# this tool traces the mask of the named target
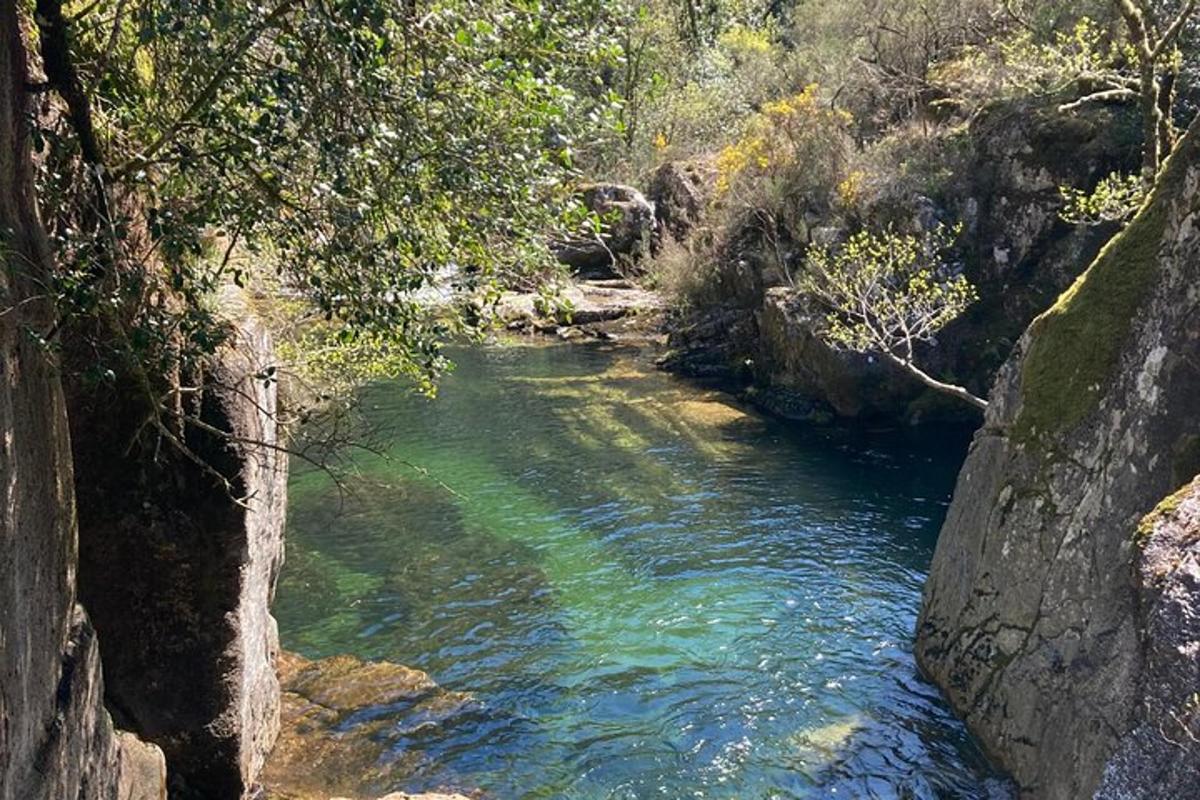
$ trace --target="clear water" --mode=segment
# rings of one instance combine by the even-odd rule
[[[363,787],[372,791],[475,787],[496,798],[992,798],[1006,795],[932,687],[919,678],[909,649],[921,585],[967,440],[805,429],[748,415],[719,397],[652,370],[645,355],[629,350],[566,346],[465,350],[435,402],[412,396],[401,387],[377,386],[366,397],[373,416],[391,427],[391,452],[396,460],[362,459],[356,494],[342,501],[328,477],[298,466],[292,484],[288,558],[275,606],[284,646],[315,658],[342,652],[419,667],[449,688],[474,694],[477,712],[430,729],[397,723],[387,745],[394,751],[420,750],[426,765],[395,786]]]

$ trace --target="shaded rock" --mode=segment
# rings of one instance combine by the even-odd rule
[[[227,439],[193,427],[185,433],[188,446],[206,464],[233,482],[223,487],[206,471],[166,444],[157,453],[152,443],[130,447],[146,413],[140,394],[119,388],[77,384],[69,392],[80,533],[79,591],[102,639],[107,700],[119,725],[160,746],[167,759],[172,798],[248,797],[278,729],[278,690],[273,666],[278,634],[268,609],[281,559],[286,503],[286,458],[270,446],[276,441],[276,384],[261,377],[274,362],[268,335],[246,316],[237,323],[233,339],[195,381],[204,387],[194,410],[208,427],[229,433]]]
[[[396,741],[431,731],[461,715],[469,713],[476,707],[469,695],[442,689],[425,672],[385,662],[365,662],[346,655],[313,661],[285,652],[279,657],[279,675],[282,691],[282,729],[277,743],[262,774],[262,782],[271,800],[325,800],[330,797],[377,798],[427,766],[423,754],[406,750]],[[429,800],[441,795],[411,795]]]
[[[754,321],[751,313],[738,308],[712,308],[705,314],[694,314],[684,322],[673,323],[668,338],[668,351],[657,362],[661,369],[688,377],[715,381],[732,386],[740,384],[747,373],[746,364],[747,360],[739,345],[754,334]]]
[[[1173,788],[1200,774],[1195,748],[1162,747],[1155,737],[1193,719],[1180,695],[1195,693],[1195,609],[1200,608],[1200,588],[1195,580],[1191,500],[1176,518],[1154,525],[1147,544],[1137,542],[1141,518],[1180,486],[1180,470],[1200,432],[1196,398],[1200,395],[1200,290],[1200,127],[1193,127],[1172,157],[1148,206],[1057,303],[1032,324],[996,382],[984,429],[978,433],[957,486],[925,589],[915,648],[921,667],[938,683],[990,755],[1011,772],[1028,798],[1090,798],[1104,782],[1102,797],[1176,797]],[[1120,788],[1142,782],[1133,795]]]
[[[77,603],[76,564],[78,547],[70,444],[61,376],[50,349],[38,343],[29,332],[52,330],[56,313],[44,289],[54,268],[36,207],[30,142],[28,76],[16,3],[0,4],[0,226],[5,254],[0,267],[0,413],[0,469],[5,497],[0,509],[0,800],[165,800],[161,755],[153,748],[115,731],[103,703],[104,687],[97,636],[82,606]]]
[[[903,417],[905,405],[923,391],[914,379],[871,356],[833,349],[816,333],[825,322],[820,310],[810,309],[805,301],[788,288],[769,289],[756,318],[760,355],[755,364],[766,365],[767,372],[758,377],[776,391],[787,391],[801,398],[820,398],[840,417],[856,417],[869,413]]]
[[[609,277],[616,274],[615,268],[622,263],[632,264],[648,253],[657,225],[654,206],[635,188],[619,184],[599,183],[584,187],[581,191],[582,203],[600,217],[604,227],[599,235],[582,235],[552,243],[552,249],[557,259],[584,277]]]

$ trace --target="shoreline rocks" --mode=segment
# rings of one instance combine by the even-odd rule
[[[464,797],[460,795],[385,794],[426,765],[421,753],[398,750],[395,743],[409,732],[434,729],[461,715],[471,713],[476,703],[469,695],[440,688],[425,672],[386,662],[368,662],[344,655],[313,661],[285,651],[279,657],[278,673],[282,691],[280,736],[261,776],[267,800],[326,800],[339,797],[350,800],[395,799],[434,800]]]
[[[510,332],[556,336],[561,339],[644,340],[655,337],[662,328],[665,302],[656,292],[643,289],[627,279],[577,280],[565,287],[550,306],[542,295],[509,293],[501,298],[495,310],[498,318]]]

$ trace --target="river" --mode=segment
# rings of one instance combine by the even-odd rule
[[[326,474],[297,465],[291,484],[288,556],[275,604],[283,645],[312,658],[341,653],[407,664],[476,699],[472,713],[426,726],[398,717],[386,731],[388,751],[412,763],[387,786],[363,786],[364,791],[476,788],[499,800],[666,798],[999,798],[1007,793],[932,687],[919,677],[910,649],[920,590],[967,441],[964,435],[845,430],[783,423],[748,413],[723,396],[656,372],[646,352],[612,345],[494,347],[455,352],[458,366],[432,401],[390,384],[372,387],[363,398],[371,418],[385,427],[390,458],[360,455],[352,493],[343,497]]]

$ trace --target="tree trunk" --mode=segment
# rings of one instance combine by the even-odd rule
[[[1151,40],[1143,8],[1134,0],[1117,0],[1117,5],[1129,31],[1131,40],[1138,53],[1139,67],[1139,102],[1142,113],[1144,131],[1142,177],[1147,188],[1153,185],[1161,162],[1160,127],[1161,118],[1159,85],[1155,69],[1155,49]]]
[[[1160,160],[1166,159],[1174,149],[1176,142],[1176,134],[1173,117],[1173,110],[1176,98],[1179,73],[1178,67],[1173,64],[1170,68],[1165,71],[1159,81],[1157,103],[1159,110],[1158,144]]]

